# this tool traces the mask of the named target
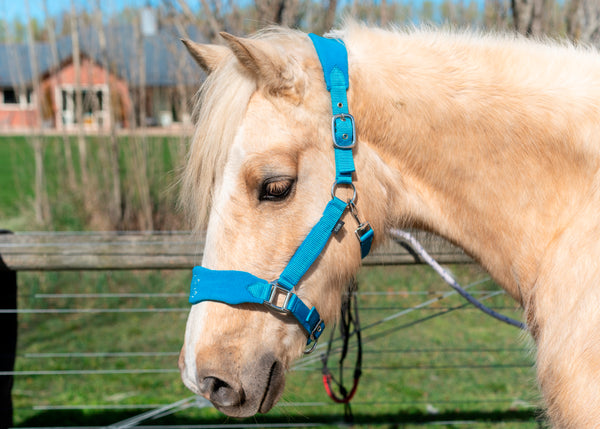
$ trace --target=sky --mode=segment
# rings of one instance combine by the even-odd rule
[[[44,3],[46,3],[49,14],[54,17],[59,16],[64,12],[70,10],[73,1],[77,10],[86,9],[90,11],[94,9],[96,4],[100,4],[104,15],[109,16],[116,13],[126,7],[134,7],[138,8],[147,5],[159,5],[165,0],[0,0],[0,18],[2,18],[10,23],[17,19],[24,23],[26,22],[27,14],[27,5],[29,6],[30,16],[40,21],[44,21],[46,17],[44,10]],[[481,8],[484,0],[476,0]],[[338,7],[347,2],[343,0],[338,2]],[[196,1],[188,1],[188,4],[200,4]],[[423,0],[413,0],[414,3],[420,4]],[[439,3],[443,0],[433,0],[433,3]],[[470,0],[463,0],[465,4]],[[240,0],[243,2],[249,0]]]
[[[23,22],[26,22],[27,12],[27,2],[29,7],[30,16],[42,21],[45,19],[44,4],[45,2],[48,9],[48,13],[52,16],[60,16],[64,11],[70,11],[72,0],[0,0],[0,17],[9,22],[18,19]],[[140,7],[149,4],[158,4],[161,0],[99,0],[102,9],[105,14],[109,15],[122,9],[126,6],[135,7]],[[97,3],[93,0],[73,0],[77,10],[87,9],[92,10]]]

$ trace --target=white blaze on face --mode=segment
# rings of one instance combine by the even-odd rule
[[[186,326],[184,345],[184,363],[185,365],[184,370],[181,375],[184,385],[189,389],[196,394],[200,394],[198,387],[196,357],[195,350],[201,334],[204,321],[203,315],[205,314],[202,307],[206,304],[204,301],[193,306],[190,312]]]
[[[223,238],[218,236],[218,231],[222,230],[222,217],[226,204],[231,198],[236,189],[238,174],[245,156],[245,152],[240,143],[243,141],[243,125],[238,132],[230,150],[221,182],[216,185],[218,189],[216,190],[207,231],[202,266],[209,268],[217,267],[216,251],[218,240]],[[206,308],[212,304],[208,302],[201,302],[192,306],[186,326],[184,345],[185,368],[182,374],[182,379],[185,385],[195,393],[199,395],[197,375],[196,352],[204,328]]]

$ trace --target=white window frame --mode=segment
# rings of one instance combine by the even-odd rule
[[[55,97],[57,109],[57,124],[59,123],[61,127],[70,128],[76,126],[75,119],[75,113],[74,97],[77,86],[73,84],[62,84],[55,86]],[[102,92],[103,101],[101,110],[94,112],[94,118],[93,127],[105,128],[109,127],[109,111],[106,104],[110,102],[109,84],[104,83],[103,84],[85,85],[80,86],[81,91],[90,91],[94,93]],[[67,110],[63,110],[62,92],[64,91],[71,95],[67,97]],[[65,112],[70,112],[65,122]],[[102,126],[98,125],[101,118]]]
[[[4,110],[28,110],[32,109],[35,104],[37,98],[32,88],[25,88],[25,89],[10,87],[3,87],[0,96],[0,106]],[[17,103],[4,103],[4,90],[11,89],[14,91],[17,98]],[[30,102],[27,102],[27,92],[31,91]]]

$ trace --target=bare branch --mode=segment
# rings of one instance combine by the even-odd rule
[[[332,28],[334,24],[337,5],[337,0],[329,0],[328,5],[325,16],[324,29],[326,31]]]
[[[202,6],[204,10],[208,20],[210,32],[209,30],[209,39],[213,42],[217,40],[219,35],[220,31],[224,30],[223,25],[219,21],[211,9],[207,1],[208,0],[201,0]],[[185,0],[178,0],[179,3],[185,3]]]

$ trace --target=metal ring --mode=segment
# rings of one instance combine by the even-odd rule
[[[348,183],[340,183],[336,182],[334,182],[331,189],[331,193],[332,199],[336,197],[335,193],[338,185],[346,185],[351,187],[353,192],[353,196],[352,197],[348,202],[348,204],[352,204],[355,202],[357,194],[355,185],[352,182]]]

